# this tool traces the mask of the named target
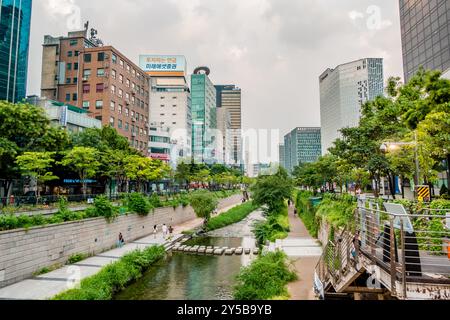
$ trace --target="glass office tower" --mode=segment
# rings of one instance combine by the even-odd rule
[[[403,55],[404,72],[405,80],[408,81],[418,70],[421,65],[426,69],[439,70],[444,72],[450,69],[450,0],[400,0],[400,14]]]
[[[208,74],[193,74],[191,78],[192,128],[192,153],[193,157],[196,162],[206,163],[210,164],[216,162],[218,156],[216,148],[217,144],[216,137],[215,137],[217,126],[216,101],[216,89],[208,76]]]
[[[279,152],[284,152],[283,162],[286,170],[291,174],[297,165],[316,162],[322,154],[321,145],[321,128],[307,127],[298,127],[293,130],[284,137],[284,149]]]
[[[7,100],[14,103],[20,101],[26,97],[27,76],[30,33],[31,14],[32,8],[32,0],[0,0],[0,100]]]

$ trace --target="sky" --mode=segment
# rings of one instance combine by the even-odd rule
[[[54,36],[66,35],[69,30],[82,29],[85,21],[98,30],[98,36],[105,44],[114,46],[137,64],[140,54],[180,54],[187,58],[189,73],[198,66],[208,65],[212,71],[210,77],[214,84],[234,84],[242,89],[243,129],[279,129],[281,136],[299,126],[320,126],[320,112],[319,75],[328,68],[333,68],[340,64],[366,57],[384,58],[385,78],[403,75],[398,0],[129,0],[34,0],[33,7],[30,53],[28,94],[39,94],[43,37],[47,34]]]

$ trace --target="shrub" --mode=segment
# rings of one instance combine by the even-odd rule
[[[129,195],[128,196],[127,203],[129,210],[138,214],[141,215],[145,216],[149,214],[153,207],[146,198],[145,196],[140,193],[133,193]]]
[[[268,241],[273,242],[279,239],[285,239],[288,235],[289,229],[288,210],[286,206],[282,211],[277,214],[272,214],[268,216],[268,220],[264,222],[259,222],[254,225],[253,232],[257,241],[259,245],[264,245]]]
[[[163,206],[162,202],[159,196],[155,193],[154,193],[150,196],[149,201],[153,208],[159,208]]]
[[[0,231],[12,230],[18,228],[19,228],[19,224],[18,219],[15,215],[11,214],[7,215],[0,215]]]
[[[142,276],[143,272],[147,269],[154,263],[164,257],[165,253],[164,247],[160,246],[152,246],[142,251],[138,250],[129,253],[116,262],[105,267],[97,274],[81,281],[80,288],[67,291],[58,295],[53,298],[55,300],[111,300],[115,294],[124,288],[128,284]]]
[[[107,221],[111,221],[115,219],[118,215],[118,211],[113,206],[106,196],[99,196],[95,199],[94,204],[94,206],[97,216],[101,216],[105,218]]]
[[[286,255],[280,251],[268,254],[258,257],[250,266],[242,268],[240,273],[237,278],[237,283],[234,289],[234,298],[237,300],[266,300],[278,297],[284,297],[288,295],[286,287],[288,283],[297,279],[297,275],[293,272],[289,270],[289,267],[286,261],[287,259]]]
[[[86,259],[88,256],[88,255],[81,253],[77,253],[70,256],[67,262],[69,264],[73,264],[81,261]]]

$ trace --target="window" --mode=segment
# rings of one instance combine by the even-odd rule
[[[97,57],[97,61],[104,61],[105,59],[105,53],[103,52],[99,52]]]
[[[85,63],[89,63],[91,62],[92,58],[91,54],[85,54],[84,57],[84,61]]]
[[[118,114],[122,114],[122,112],[123,106],[119,104],[118,107]]]
[[[73,78],[73,83],[76,84],[78,83],[78,78],[76,77]]]
[[[140,115],[140,120],[143,121],[144,121],[144,117],[141,113]]]
[[[134,111],[131,111],[131,116],[133,119],[135,115]]]
[[[102,116],[96,116],[95,118],[98,120],[102,121]]]
[[[129,115],[129,108],[125,108],[125,113],[127,118]]]
[[[71,94],[69,93],[66,94],[66,99],[64,100],[69,101],[71,100]]]
[[[110,103],[110,107],[111,111],[115,111],[115,102],[111,101]]]
[[[175,125],[178,123],[176,122],[171,123],[174,125]]]
[[[105,69],[103,68],[98,68],[97,71],[97,76],[100,77],[104,77],[105,75]]]
[[[131,67],[130,66],[128,63],[126,67],[128,73],[129,72],[130,72]]]
[[[129,124],[127,121],[125,124],[125,131],[129,131]]]
[[[116,79],[116,70],[112,70],[111,75],[113,79]]]
[[[72,57],[73,55],[73,51],[68,51],[67,54],[68,57]]]
[[[124,67],[124,62],[121,58],[119,63],[122,68]]]
[[[127,101],[129,101],[130,97],[130,94],[128,93],[126,93],[126,97],[125,95]]]
[[[73,101],[77,101],[77,94],[75,93],[73,93],[72,97]]]
[[[78,45],[78,40],[77,39],[73,39],[71,40],[70,41],[70,46],[74,46]]]
[[[110,117],[110,123],[111,127],[114,127],[115,123],[115,118],[114,117]]]
[[[123,76],[121,73],[119,76],[119,82],[123,84]]]
[[[136,73],[135,69],[132,69],[132,74],[134,78],[136,74]]]
[[[98,93],[102,93],[104,90],[104,84],[102,83],[98,84],[96,86],[96,92]]]
[[[103,107],[103,100],[97,100],[96,103],[96,109],[102,109]]]
[[[118,123],[118,128],[121,129],[122,129],[123,125],[122,119],[121,121],[119,118]]]
[[[117,55],[113,53],[112,56],[112,61],[115,65],[117,62]]]
[[[116,92],[116,87],[113,85],[111,85],[111,92],[114,96]]]
[[[78,70],[79,68],[79,64],[78,63],[74,63],[74,70]]]
[[[121,99],[123,96],[123,90],[121,89],[119,89],[118,94],[118,95]]]
[[[126,81],[126,85],[129,89],[130,85],[130,81],[128,78]]]
[[[165,106],[166,105],[161,105],[161,108],[164,108]]]
[[[70,70],[68,71],[72,70],[72,63],[67,63],[67,70]]]
[[[91,73],[91,69],[84,69],[83,73],[83,77],[87,79],[90,77]]]
[[[83,107],[83,109],[89,109],[90,105],[90,102],[88,101],[83,101],[82,105]]]
[[[71,83],[71,78],[66,78],[66,82],[64,83],[69,84]]]
[[[80,53],[77,49],[74,53],[75,56],[78,57]]]
[[[90,85],[88,84],[84,84],[83,87],[83,93],[85,94],[89,94],[90,92]]]

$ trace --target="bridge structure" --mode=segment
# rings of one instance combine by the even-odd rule
[[[373,200],[361,199],[355,212],[355,221],[354,225],[338,232],[337,236],[326,244],[322,255],[315,271],[314,288],[316,295],[322,299],[344,298],[365,299],[434,300],[450,300],[450,255],[449,251],[450,235],[450,210],[434,210],[427,207],[412,215],[401,204],[387,203],[381,204]]]

